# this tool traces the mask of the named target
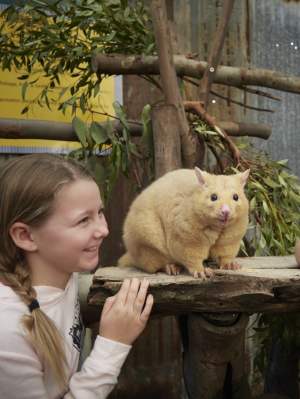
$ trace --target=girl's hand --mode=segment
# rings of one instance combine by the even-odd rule
[[[150,315],[153,303],[153,296],[147,293],[149,282],[144,279],[141,283],[136,277],[131,280],[125,279],[118,293],[114,296],[107,298],[102,311],[99,330],[99,334],[103,337],[129,345],[131,345],[144,329]]]

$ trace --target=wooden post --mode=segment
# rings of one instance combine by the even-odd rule
[[[181,167],[180,137],[179,127],[176,107],[170,103],[152,107],[152,123],[153,133],[155,168],[155,173],[156,179],[167,172]]]
[[[186,343],[184,339],[184,377],[186,389],[190,399],[206,398],[207,399],[230,399],[234,398],[251,399],[251,394],[247,379],[247,373],[245,367],[245,332],[249,317],[245,314],[241,313],[223,313],[219,315],[215,315],[211,313],[205,314],[198,313],[196,314],[190,314],[186,319],[183,328],[186,328]]]
[[[174,65],[173,54],[169,24],[165,0],[152,0],[150,6],[155,37],[156,44],[158,52],[160,74],[166,106],[172,105],[174,109],[172,110],[173,120],[169,127],[165,122],[165,127],[164,131],[169,130],[168,136],[174,136],[174,142],[173,146],[177,146],[175,153],[180,155],[180,157],[174,165],[169,165],[168,171],[176,169],[181,162],[181,154],[182,154],[182,162],[185,167],[191,168],[195,166],[198,158],[197,151],[198,147],[197,142],[197,137],[190,134],[189,127],[186,117],[178,84],[176,70]],[[156,134],[159,141],[158,145],[164,142],[165,137],[160,130]],[[162,116],[166,107],[162,106],[162,111],[158,115]],[[174,125],[176,125],[176,129],[172,130]],[[163,165],[164,158],[160,161]],[[152,129],[155,130],[155,124]],[[166,164],[163,168],[166,169]],[[170,118],[168,121],[171,122]]]

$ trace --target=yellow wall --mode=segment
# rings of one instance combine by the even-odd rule
[[[69,86],[77,80],[68,76],[60,77],[61,87],[55,88],[49,97],[51,106],[50,111],[45,103],[41,108],[37,103],[30,107],[29,112],[25,114],[21,114],[22,109],[33,101],[48,83],[47,78],[41,78],[32,86],[28,87],[26,93],[25,102],[23,102],[21,92],[22,84],[26,81],[17,79],[23,73],[14,71],[2,71],[0,68],[0,118],[26,119],[35,120],[42,120],[62,122],[71,122],[74,115],[68,109],[65,114],[57,110],[58,105],[57,100],[62,89]],[[29,140],[7,139],[0,139],[0,152],[23,152],[27,152],[47,148],[51,151],[55,152],[61,148],[66,152],[79,147],[79,142],[64,142],[51,140]],[[115,115],[112,104],[115,100],[115,79],[112,77],[102,80],[100,91],[97,96],[91,103],[92,109],[98,113],[93,115],[96,121],[102,121],[107,119],[108,115],[101,115],[100,113]],[[75,115],[88,122],[91,121],[91,115],[88,113],[83,114],[78,108]],[[41,75],[42,71],[35,71],[35,75],[30,75],[30,80],[34,80]],[[70,95],[68,92],[60,101],[67,99]],[[0,10],[4,9],[3,1],[0,0]],[[10,1],[4,1],[5,5],[11,3]]]
[[[22,102],[21,87],[24,81],[16,79],[18,75],[14,72],[4,71],[0,71],[0,118],[34,119],[58,121],[70,122],[72,118],[71,113],[67,112],[65,116],[61,111],[57,111],[55,103],[51,104],[51,112],[46,105],[41,108],[36,104],[26,115],[21,115],[21,112],[27,103],[32,101],[45,86],[46,79],[39,80],[32,88],[28,88],[26,94],[26,102]],[[105,112],[109,114],[113,114],[112,102],[114,101],[114,78],[112,77],[103,80],[101,84],[101,90],[96,99],[93,100],[93,109],[99,112]],[[71,79],[66,76],[63,80],[63,85],[59,88],[54,89],[53,96],[57,98],[62,88],[67,86]],[[83,115],[79,110],[77,115],[84,120],[88,119],[88,114]],[[106,120],[107,116],[97,115],[97,120]]]
[[[24,81],[17,79],[18,75],[14,72],[0,71],[0,118],[5,118],[26,119],[71,122],[72,118],[71,112],[67,111],[65,115],[60,111],[58,111],[55,103],[51,104],[52,111],[47,106],[41,107],[36,103],[27,114],[21,114],[22,109],[37,96],[44,86],[46,81],[45,79],[37,82],[34,87],[30,88],[26,91],[26,101],[22,102],[21,88]],[[0,139],[0,153],[20,153],[41,152],[41,151],[65,153],[80,147],[79,142],[72,142],[48,140]],[[96,99],[93,99],[92,105],[94,110],[101,113],[106,113],[110,115],[114,115],[112,104],[115,100],[115,79],[111,77],[103,80],[101,84],[101,89]],[[60,90],[71,82],[71,78],[65,77],[63,80],[63,86],[54,90],[53,97],[58,97]],[[86,121],[90,121],[90,115],[87,113],[83,115],[78,109],[77,116]],[[96,119],[98,121],[106,120],[108,116],[97,114]]]

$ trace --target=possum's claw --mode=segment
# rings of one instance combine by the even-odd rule
[[[179,275],[181,270],[181,267],[175,264],[167,264],[164,268],[163,270],[169,275]]]
[[[227,263],[220,266],[220,269],[231,270],[237,270],[241,268],[240,264],[239,264],[236,262],[229,262],[231,263]]]
[[[201,278],[203,280],[207,280],[205,279],[210,278],[214,276],[214,272],[211,268],[207,267],[206,268],[202,268],[204,269],[200,271],[194,271],[193,274],[194,278]]]
[[[208,267],[207,267],[205,268],[204,268],[206,276],[209,278],[213,277],[214,275],[214,270],[212,268]]]

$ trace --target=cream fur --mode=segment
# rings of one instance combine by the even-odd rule
[[[220,175],[212,175],[195,168],[195,170],[179,169],[166,174],[154,182],[137,197],[132,204],[124,223],[123,238],[127,252],[119,261],[119,266],[135,266],[151,273],[165,269],[167,265],[172,264],[182,265],[193,275],[204,272],[203,261],[210,256],[216,258],[221,268],[225,267],[233,261],[239,250],[241,241],[246,231],[248,223],[248,203],[243,190],[249,171],[230,176]],[[222,206],[229,211],[229,218],[225,224],[220,221]],[[211,194],[216,194],[219,198],[213,202],[211,198]],[[234,193],[239,196],[238,202],[233,199]]]

